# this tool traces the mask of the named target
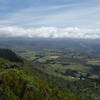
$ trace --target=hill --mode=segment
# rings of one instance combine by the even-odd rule
[[[11,61],[18,62],[23,62],[23,60],[17,55],[12,51],[8,49],[0,49],[0,57],[3,58],[7,59]]]
[[[14,54],[11,50],[7,50],[3,49],[0,51],[3,52],[5,55],[0,56],[0,100],[77,100],[76,96],[74,94],[70,93],[68,93],[57,88],[56,88],[49,84],[41,80],[37,77],[32,76],[28,71],[26,71],[24,67],[22,69],[23,63],[20,62],[19,64],[18,59],[16,60],[15,58],[15,60],[10,59],[10,57],[14,57],[12,58],[14,59],[15,53]],[[8,65],[10,66],[12,65],[15,67],[4,67]],[[6,53],[9,52],[11,53]],[[13,55],[14,55],[14,56],[10,56]]]
[[[72,39],[74,38],[70,39],[72,38],[68,39],[63,38],[59,39],[61,38],[55,39],[51,39],[47,38],[49,39],[39,38],[8,38],[4,39],[6,38],[2,39],[4,38],[0,39],[0,47],[3,48],[7,48],[12,49],[17,52],[20,53],[25,52],[29,50],[31,51],[36,50],[38,51],[39,50],[50,49],[60,50],[64,52],[69,52],[73,51],[77,53],[99,53],[100,49],[100,39]]]

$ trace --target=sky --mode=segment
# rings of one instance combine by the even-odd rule
[[[18,36],[23,37],[33,37],[52,38],[100,38],[100,0],[0,0],[0,37],[14,37]]]

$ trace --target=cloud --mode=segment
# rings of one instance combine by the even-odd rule
[[[0,24],[3,24],[12,23],[10,20],[0,20]]]
[[[90,28],[96,28],[100,27],[100,19],[99,21],[100,15],[100,0],[82,0],[84,1],[76,0],[43,0],[41,3],[41,0],[0,0],[0,26],[10,26],[22,27],[24,27],[20,29],[24,29],[26,31],[28,30],[24,28],[40,27],[43,26],[61,27],[76,27],[74,26],[85,28],[89,27]],[[56,29],[57,31],[60,29]],[[52,34],[51,37],[53,37]],[[16,27],[12,27],[14,28]],[[34,30],[36,30],[35,28]]]
[[[77,27],[65,28],[48,27],[32,28],[26,29],[17,27],[13,27],[9,26],[11,27],[7,26],[9,27],[5,26],[7,27],[0,27],[0,37],[23,37],[34,38],[38,37],[36,38],[92,38],[90,39],[100,38],[100,29],[81,29]]]
[[[100,12],[100,1],[96,2],[98,1],[92,2],[95,0],[87,1],[85,0],[85,2],[68,3],[64,3],[51,5],[42,5],[42,4],[39,6],[27,6],[27,7],[23,4],[25,7],[20,8],[20,7],[15,8],[8,6],[9,9],[2,12],[1,13],[0,20],[3,20],[1,24],[5,25],[6,26],[10,26],[14,25],[20,27],[36,27],[45,26],[62,27],[67,27],[65,26],[74,27],[76,26],[81,27],[93,27],[95,28],[100,27],[100,25],[96,22],[99,22],[100,15],[99,10]],[[4,20],[8,20],[8,23],[7,21],[5,22]],[[1,9],[3,8],[1,7],[0,7]]]

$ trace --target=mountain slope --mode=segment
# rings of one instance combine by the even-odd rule
[[[54,87],[39,79],[35,77],[30,75],[27,71],[23,70],[25,69],[20,66],[23,65],[19,63],[14,61],[15,62],[9,61],[9,59],[0,58],[0,100],[77,100],[75,95],[74,94],[70,94],[60,90]],[[4,66],[8,66],[6,65],[12,66],[12,65],[17,67],[6,67]],[[5,53],[6,55],[6,50]]]

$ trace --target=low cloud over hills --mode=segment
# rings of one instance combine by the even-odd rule
[[[0,37],[28,37],[32,38],[36,37],[43,38],[90,38],[94,39],[96,38],[100,38],[100,29],[83,29],[76,27],[64,28],[48,27],[32,28],[29,29],[17,27],[13,27],[9,26],[11,27],[0,27]]]

